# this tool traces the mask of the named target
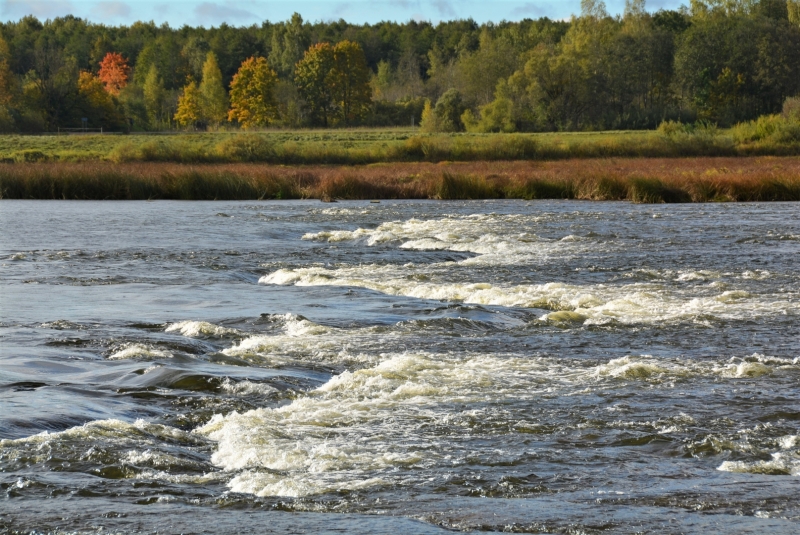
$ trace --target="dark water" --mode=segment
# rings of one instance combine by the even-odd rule
[[[439,533],[447,530],[552,533],[798,533],[800,524],[800,204],[657,205],[568,202],[403,202],[123,203],[3,201],[0,205],[0,490],[0,529],[12,532],[114,532]]]

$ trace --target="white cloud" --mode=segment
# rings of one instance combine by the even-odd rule
[[[4,0],[0,11],[4,17],[8,17],[12,19],[18,19],[28,15],[33,15],[40,19],[49,19],[74,13],[74,5],[68,0]]]
[[[126,19],[130,17],[131,13],[131,8],[128,4],[118,1],[104,1],[95,5],[93,12],[100,18],[95,21],[103,23],[110,19],[115,19],[122,18]]]
[[[194,12],[195,17],[201,24],[209,24],[212,26],[217,26],[224,22],[256,22],[261,18],[254,13],[235,6],[234,2],[227,2],[224,4],[219,4],[208,2],[204,2],[195,7]]]
[[[445,17],[456,18],[457,14],[451,3],[447,0],[432,0],[431,3],[437,10],[441,16]]]

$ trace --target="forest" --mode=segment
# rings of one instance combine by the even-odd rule
[[[800,88],[800,0],[695,0],[680,10],[648,12],[644,0],[628,0],[622,15],[611,16],[599,0],[582,0],[581,13],[564,22],[544,18],[479,24],[471,19],[434,23],[412,21],[357,25],[343,21],[309,22],[296,13],[289,21],[241,27],[172,27],[141,21],[128,26],[108,26],[69,16],[43,22],[32,16],[0,24],[0,132],[31,133],[79,130],[111,132],[374,126],[418,126],[428,132],[543,132],[653,129],[662,124],[731,126],[796,107]]]

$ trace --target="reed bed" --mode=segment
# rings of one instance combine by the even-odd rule
[[[149,199],[212,200],[298,199],[490,199],[495,198],[548,199],[625,200],[640,203],[704,202],[715,201],[800,201],[800,157],[719,157],[715,158],[605,158],[552,161],[494,161],[424,163],[394,163],[351,166],[319,165],[281,166],[256,163],[212,164],[77,162],[0,163],[0,197],[4,199],[96,199],[136,200]]]

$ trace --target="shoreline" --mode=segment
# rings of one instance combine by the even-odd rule
[[[140,162],[118,163],[100,161],[78,162],[0,163],[0,199],[153,200],[230,200],[309,199],[335,200],[426,199],[456,200],[471,199],[550,199],[627,200],[640,203],[782,201],[800,201],[800,156],[739,157],[639,158],[605,158],[544,161],[498,161],[389,163],[362,165],[309,165],[287,166],[258,163],[217,164],[187,164],[164,162]]]

